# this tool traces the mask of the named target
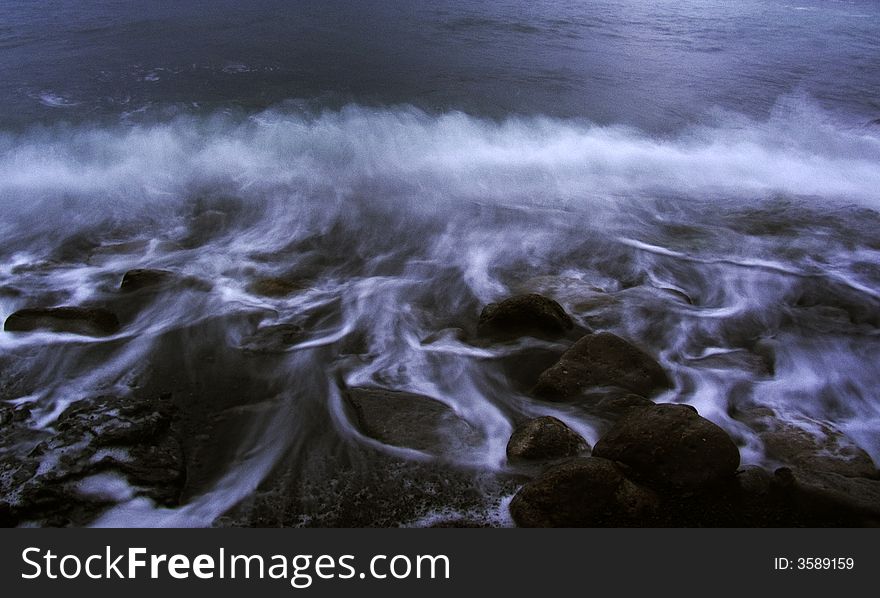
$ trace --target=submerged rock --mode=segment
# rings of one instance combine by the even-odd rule
[[[144,254],[149,250],[150,241],[145,239],[135,240],[103,244],[93,248],[87,260],[88,264],[98,264],[109,261],[122,255],[139,254]]]
[[[14,313],[7,318],[4,327],[6,331],[17,332],[41,330],[72,333],[90,336],[107,336],[116,333],[120,327],[119,320],[115,314],[107,310],[99,308],[73,307],[65,306],[64,307],[23,309]]]
[[[125,273],[121,282],[120,290],[129,292],[149,288],[157,288],[166,286],[173,282],[177,277],[175,273],[166,270],[148,269],[134,269]]]
[[[635,478],[654,486],[684,491],[699,491],[732,478],[741,460],[737,447],[724,430],[701,416],[691,406],[662,404],[634,411],[622,419],[604,436],[597,442],[593,450],[594,456],[621,462],[630,468]]]
[[[301,326],[293,324],[275,324],[259,328],[252,334],[242,339],[241,349],[247,352],[260,354],[271,353],[282,353],[292,346],[304,339],[304,330]]]
[[[591,387],[606,386],[616,386],[646,397],[650,396],[661,390],[671,387],[671,383],[664,370],[651,356],[614,334],[605,332],[584,336],[565,352],[556,364],[541,374],[533,391],[536,396],[549,400],[563,400],[573,398]]]
[[[756,407],[738,411],[734,415],[757,432],[764,445],[766,456],[784,466],[812,471],[825,471],[849,477],[877,478],[880,473],[869,455],[841,432],[829,424],[813,420],[803,419],[798,422],[789,422],[781,420],[771,408]]]
[[[24,292],[20,289],[12,286],[4,285],[0,287],[0,297],[18,298],[24,296]]]
[[[125,273],[119,289],[124,292],[133,292],[145,290],[159,291],[171,288],[185,288],[206,291],[211,290],[211,284],[192,276],[185,276],[175,272],[159,269],[134,269]]]
[[[509,459],[514,460],[549,460],[575,456],[589,449],[588,443],[578,434],[557,418],[549,416],[544,416],[529,420],[515,429],[508,443],[506,452]]]
[[[536,380],[540,374],[557,362],[561,356],[562,352],[556,348],[540,346],[522,345],[512,350],[502,351],[494,360],[509,383],[512,389],[521,394],[528,394],[534,386]]]
[[[846,476],[827,471],[810,471],[799,468],[781,468],[776,470],[775,476],[786,489],[791,502],[807,523],[817,525],[850,526],[880,526],[880,481]]]
[[[772,376],[774,372],[774,366],[772,355],[768,354],[763,355],[743,350],[735,350],[723,353],[718,353],[690,360],[689,363],[699,368],[725,370],[741,371],[755,376],[766,377]]]
[[[299,282],[286,279],[285,278],[264,278],[256,280],[250,283],[247,288],[248,292],[257,295],[273,298],[280,298],[289,296],[304,289],[304,285]]]
[[[230,219],[228,214],[224,211],[213,209],[207,209],[193,216],[189,222],[189,233],[186,238],[181,241],[181,245],[187,248],[191,248],[201,246],[222,235],[229,229]]]
[[[537,478],[524,485],[514,497],[510,504],[510,512],[515,522],[522,527],[588,527],[642,525],[650,524],[659,506],[659,499],[654,492],[629,480],[618,465],[609,460],[592,457],[573,459],[550,468]]]
[[[413,393],[369,388],[352,388],[345,391],[345,397],[353,413],[355,424],[363,434],[390,445],[414,449],[434,454],[441,454],[472,443],[476,433],[467,422],[456,415],[453,410],[441,402],[429,397]]]
[[[574,323],[558,302],[538,294],[526,294],[509,298],[499,303],[491,303],[484,308],[480,315],[478,323],[478,335],[494,340],[509,340],[525,336],[531,336],[541,338],[557,338],[574,328]]]

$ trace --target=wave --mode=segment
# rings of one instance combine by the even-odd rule
[[[660,139],[629,128],[539,117],[511,117],[497,122],[460,113],[431,114],[410,107],[372,108],[360,106],[315,113],[280,108],[248,116],[180,117],[169,122],[134,126],[58,126],[0,138],[0,235],[0,317],[28,305],[107,303],[128,314],[118,334],[92,341],[73,334],[0,335],[0,358],[20,357],[11,399],[31,406],[32,426],[46,434],[65,407],[100,392],[127,393],[139,379],[182,370],[196,388],[223,394],[227,375],[248,376],[259,405],[240,412],[240,434],[226,464],[179,509],[156,509],[151,500],[111,488],[125,502],[102,521],[206,526],[253,491],[279,461],[324,445],[329,454],[351,455],[351,443],[409,458],[415,456],[365,437],[347,421],[337,385],[376,385],[436,397],[472,426],[481,438],[479,450],[452,452],[445,458],[470,470],[502,471],[513,419],[555,414],[593,443],[600,432],[595,421],[573,406],[536,402],[507,374],[518,351],[559,352],[554,344],[476,347],[457,335],[486,303],[520,291],[551,294],[586,328],[609,330],[636,341],[659,357],[676,386],[658,400],[690,403],[737,438],[746,463],[766,460],[759,435],[735,416],[735,410],[757,405],[771,408],[795,426],[818,420],[840,428],[876,459],[880,456],[880,407],[873,392],[880,383],[874,362],[880,282],[879,139],[876,129],[844,125],[801,98],[787,98],[765,122],[719,112],[714,122]],[[132,268],[162,268],[204,283],[134,310],[118,292],[120,276]],[[298,335],[268,367],[242,355],[267,324],[295,327]],[[297,292],[277,297],[254,291],[253,281],[268,277],[297,281]]]

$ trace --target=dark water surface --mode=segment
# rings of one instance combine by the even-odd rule
[[[880,7],[870,0],[748,0],[734,3],[711,0],[659,1],[600,0],[588,2],[522,1],[286,0],[171,2],[151,0],[138,2],[89,1],[4,2],[0,10],[0,100],[4,122],[13,125],[136,114],[143,111],[241,108],[252,112],[291,99],[307,99],[325,106],[353,102],[381,105],[407,103],[432,111],[460,110],[499,118],[510,113],[584,117],[594,121],[667,131],[698,120],[718,107],[764,119],[783,95],[804,94],[834,113],[865,122],[880,116],[876,87],[880,74]]]

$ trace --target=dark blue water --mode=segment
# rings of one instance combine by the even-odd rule
[[[121,331],[109,339],[85,339],[76,334],[0,334],[0,399],[29,409],[26,439],[2,453],[26,455],[68,406],[97,395],[124,396],[156,385],[157,368],[189,385],[169,388],[177,396],[218,385],[206,363],[225,364],[243,380],[239,432],[224,439],[224,463],[177,508],[160,508],[121,478],[82,480],[82,487],[120,504],[99,523],[133,525],[210,525],[270,479],[280,462],[329,493],[336,483],[302,464],[330,455],[370,470],[363,445],[409,460],[415,456],[364,437],[344,415],[337,382],[418,392],[441,399],[469,423],[481,441],[471,450],[443,455],[445,463],[488,478],[508,472],[504,448],[515,421],[545,413],[560,417],[594,443],[601,428],[578,406],[537,402],[509,379],[498,363],[523,351],[565,349],[530,339],[513,346],[475,347],[453,330],[472,327],[482,306],[515,293],[541,292],[559,301],[581,325],[622,335],[657,356],[676,386],[656,400],[692,404],[735,437],[745,462],[771,466],[758,433],[731,415],[739,408],[762,406],[808,433],[832,425],[876,459],[880,458],[880,328],[880,4],[874,1],[793,0],[401,1],[392,0],[112,1],[0,1],[0,320],[25,307],[98,304],[128,309]],[[184,290],[135,311],[118,292],[122,275],[132,268],[161,268],[204,281],[211,292]],[[247,339],[275,324],[302,326],[302,335],[269,365],[246,356]],[[265,297],[251,283],[267,276],[306,282],[291,296]],[[333,496],[311,498],[316,510],[292,513],[290,522],[332,522]],[[508,525],[505,497],[487,492],[483,510],[468,516]],[[54,475],[51,453],[37,475]],[[773,371],[750,367],[770,355]]]
[[[803,93],[825,109],[863,123],[880,117],[880,40],[880,7],[873,0],[745,0],[733,3],[716,0],[657,1],[601,0],[587,2],[519,1],[294,0],[143,2],[81,1],[11,1],[0,5],[0,123],[6,126],[150,113],[237,108],[254,112],[294,98],[334,107],[351,101],[370,105],[409,104],[431,111],[462,110],[476,115],[536,114],[584,117],[599,123],[629,124],[651,130],[668,131],[701,119],[716,108],[762,118],[786,95]]]

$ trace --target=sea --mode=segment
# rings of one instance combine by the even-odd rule
[[[880,4],[874,0],[249,0],[39,0],[2,0],[0,10],[0,320],[27,307],[120,304],[119,281],[132,269],[162,269],[206,284],[177,289],[126,313],[119,332],[102,339],[73,334],[0,332],[0,400],[26,410],[25,431],[2,445],[6,457],[28,454],[54,437],[63,412],[96,396],[161,392],[198,403],[216,460],[173,506],[158,504],[120,474],[100,473],[78,487],[104,501],[94,525],[189,526],[240,524],[268,491],[299,497],[286,505],[284,525],[428,525],[451,516],[509,526],[510,468],[504,450],[516,422],[554,414],[594,444],[604,424],[577,404],[536,401],[509,367],[521,355],[562,353],[566,345],[534,338],[487,346],[470,335],[483,306],[526,291],[556,299],[583,329],[614,332],[657,358],[674,384],[655,401],[690,404],[736,439],[744,463],[772,467],[759,434],[736,414],[761,407],[808,434],[831,427],[880,461]],[[385,444],[362,433],[345,408],[344,388],[371,387],[431,396],[466,421],[480,441],[437,456]],[[376,485],[376,476],[394,478],[420,498],[389,519],[344,505]],[[449,501],[424,469],[434,462],[470,478],[480,497],[463,506]],[[282,324],[297,333],[262,357],[250,349],[258,332]],[[258,280],[288,280],[291,292],[259,293]],[[44,446],[43,475],[59,458]]]

